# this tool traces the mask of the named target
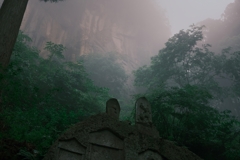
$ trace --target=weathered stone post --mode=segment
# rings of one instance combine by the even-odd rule
[[[139,131],[140,132],[147,135],[157,138],[159,137],[159,134],[157,130],[152,123],[152,117],[151,106],[145,97],[138,98],[135,104],[136,110],[136,118],[135,122],[137,127]]]
[[[118,100],[114,98],[109,99],[106,103],[106,113],[113,118],[117,120],[119,120],[120,110],[120,106]]]

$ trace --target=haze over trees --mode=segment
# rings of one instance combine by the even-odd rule
[[[45,48],[49,54],[48,58],[45,59],[39,56],[39,50],[28,45],[32,41],[29,37],[21,32],[20,32],[13,51],[10,66],[9,64],[8,70],[4,77],[8,85],[1,83],[0,87],[3,89],[2,106],[0,115],[1,121],[9,127],[1,126],[1,147],[0,157],[5,157],[8,159],[15,158],[10,153],[15,151],[8,147],[10,142],[8,140],[13,140],[18,141],[17,146],[20,144],[24,146],[24,141],[35,145],[33,147],[39,151],[38,157],[39,156],[43,155],[56,137],[60,133],[70,125],[75,123],[93,114],[99,113],[103,111],[105,102],[109,97],[107,89],[95,86],[91,80],[88,77],[82,62],[75,63],[64,60],[63,54],[64,48],[62,45],[58,45],[51,42],[47,43]],[[25,149],[21,148],[20,156],[31,158],[24,154]]]
[[[109,89],[109,93],[114,97],[117,97],[122,98],[123,95],[124,97],[124,86],[128,78],[124,68],[123,68],[122,64],[118,62],[120,60],[124,58],[122,54],[116,53],[109,53],[101,54],[97,53],[94,53],[83,56],[82,56],[80,60],[82,60],[85,68],[90,77],[97,86],[104,87]]]
[[[240,154],[239,150],[240,146],[240,125],[239,120],[230,114],[230,110],[221,111],[214,102],[233,95],[239,95],[239,72],[240,52],[229,53],[228,49],[224,50],[221,54],[216,54],[210,51],[210,45],[198,43],[203,40],[203,35],[202,31],[203,27],[193,26],[186,31],[182,30],[176,34],[165,43],[166,47],[160,50],[158,55],[152,57],[150,66],[144,66],[134,71],[135,79],[135,84],[139,86],[146,87],[146,91],[144,94],[150,101],[152,105],[154,123],[156,124],[161,136],[168,139],[175,141],[180,145],[186,146],[204,159],[240,159]],[[218,78],[230,80],[230,86],[223,86],[219,83]],[[239,108],[235,108],[233,111],[237,112],[239,117]],[[208,149],[211,145],[211,150]]]
[[[221,53],[223,49],[227,57],[233,57],[230,59],[232,59],[231,63],[227,63],[228,67],[229,67],[227,72],[229,72],[228,77],[224,79],[219,78],[219,83],[220,81],[221,86],[231,85],[232,83],[232,77],[235,77],[234,83],[238,85],[236,85],[231,89],[235,90],[235,94],[230,94],[232,95],[227,98],[225,98],[224,103],[218,105],[222,108],[229,109],[231,109],[234,113],[235,115],[236,111],[239,115],[239,107],[240,101],[239,94],[239,66],[238,55],[237,53],[240,49],[239,42],[240,44],[240,30],[239,32],[240,24],[239,18],[240,12],[240,2],[239,0],[235,0],[234,2],[229,4],[222,15],[222,18],[218,20],[208,19],[205,20],[199,23],[199,24],[207,26],[204,30],[204,37],[205,42],[211,44],[212,46],[212,51],[213,51],[217,54]],[[229,68],[234,67],[234,70],[233,70]],[[233,52],[235,56],[232,56]]]
[[[28,2],[28,0],[14,1],[16,0],[4,0],[1,6],[0,13],[0,74],[4,74],[5,71],[10,62],[10,60],[12,53],[18,34],[22,21]],[[1,108],[2,98],[2,90],[0,87],[0,106]],[[51,2],[57,2],[58,0],[43,0],[46,2],[48,1]],[[59,0],[60,1],[62,1],[63,0]]]
[[[146,96],[152,106],[153,121],[162,137],[171,141],[180,146],[184,146],[206,160],[240,160],[240,123],[239,119],[240,113],[239,103],[230,104],[223,108],[218,104],[240,97],[240,51],[239,45],[240,25],[240,0],[236,0],[226,8],[222,20],[206,20],[200,23],[207,26],[198,25],[192,25],[189,29],[181,31],[168,39],[164,46],[162,42],[169,34],[169,25],[162,9],[153,8],[154,13],[160,13],[160,20],[156,21],[159,16],[154,17],[155,23],[150,19],[148,14],[154,4],[147,4],[151,1],[142,0],[138,7],[134,1],[103,1],[107,8],[101,8],[105,5],[100,5],[99,0],[71,1],[70,6],[74,6],[74,3],[83,4],[82,9],[87,6],[91,8],[81,11],[86,14],[82,18],[86,20],[82,28],[77,28],[81,22],[72,17],[68,11],[65,16],[60,16],[53,10],[49,11],[59,24],[63,28],[70,29],[68,38],[61,38],[66,32],[53,28],[48,30],[57,34],[52,38],[57,41],[58,39],[67,44],[58,44],[53,41],[45,41],[41,52],[39,49],[40,37],[44,40],[43,33],[48,32],[46,28],[28,28],[32,38],[19,29],[24,11],[28,0],[6,1],[0,11],[0,47],[4,46],[0,52],[0,63],[7,69],[0,77],[1,104],[0,109],[0,158],[11,159],[42,159],[47,150],[59,135],[70,126],[94,114],[103,112],[107,100],[111,97],[118,98],[125,115],[121,115],[122,120],[132,120],[131,112],[134,104],[135,98],[141,96]],[[129,87],[133,78],[136,86],[135,91],[139,91],[134,96],[130,90],[134,87]],[[4,19],[11,13],[19,14],[15,17],[11,16],[9,20]],[[157,45],[160,53],[151,53]],[[16,19],[16,24],[11,30],[10,23]],[[101,29],[97,30],[96,24],[106,25]],[[117,47],[119,51],[106,52],[110,49]],[[17,8],[14,12],[10,12],[9,6]],[[90,41],[80,41],[81,37]],[[42,21],[38,21],[35,25],[39,26]],[[4,43],[13,44],[12,48]],[[36,17],[31,15],[29,21]],[[95,13],[96,9],[102,14]],[[73,24],[68,28],[67,23]],[[81,50],[86,54],[80,55]],[[120,6],[127,10],[120,10]],[[138,68],[141,64],[148,64]],[[141,62],[136,65],[136,61]],[[135,72],[131,72],[135,67]],[[64,9],[64,6],[58,8]]]
[[[219,51],[220,51],[225,48],[230,47],[235,51],[240,50],[239,41],[240,43],[240,29],[239,31],[240,25],[239,17],[240,15],[240,2],[239,0],[235,0],[234,2],[229,4],[222,15],[222,18],[218,20],[209,19],[203,20],[203,21],[199,23],[206,26],[206,30],[205,34],[206,38],[206,42],[212,44],[214,50]]]

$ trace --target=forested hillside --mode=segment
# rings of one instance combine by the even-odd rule
[[[221,19],[216,20],[214,19],[207,19],[199,23],[201,25],[205,25],[204,34],[204,39],[205,43],[211,44],[211,51],[215,51],[215,54],[219,54],[223,51],[227,57],[231,57],[232,53],[236,51],[235,55],[238,55],[238,51],[240,51],[240,18],[239,20],[240,12],[240,0],[235,0],[234,2],[229,4],[222,15]],[[234,94],[230,94],[227,90],[225,91],[227,95],[222,101],[218,103],[218,107],[223,109],[228,109],[232,110],[233,114],[239,116],[240,112],[240,96],[239,91],[240,85],[231,88],[236,91]],[[234,83],[239,84],[239,60],[232,58],[232,63],[225,64],[228,68],[228,73],[232,73],[227,76],[229,77],[222,78],[218,77],[218,81],[222,87],[225,86],[230,86]],[[233,68],[234,66],[234,70],[232,70]],[[235,78],[233,81],[233,77]]]
[[[219,107],[219,101],[224,101],[228,98],[234,95],[239,95],[239,88],[240,52],[229,52],[225,50],[219,54],[210,51],[211,47],[209,44],[204,44],[203,26],[192,26],[187,30],[182,30],[169,39],[164,48],[159,51],[159,54],[151,58],[151,65],[141,67],[134,72],[135,77],[135,84],[146,88],[146,92],[143,93],[150,101],[152,105],[153,119],[162,137],[176,142],[177,144],[185,146],[203,158],[208,160],[227,159],[232,159],[236,160],[240,158],[240,126],[239,117],[234,117],[230,110],[226,110],[226,108],[231,109],[234,114],[239,116],[239,108],[229,106],[224,109]],[[223,86],[219,78],[229,81],[228,86]]]

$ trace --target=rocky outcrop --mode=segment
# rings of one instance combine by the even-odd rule
[[[137,63],[142,59],[149,57],[158,52],[167,40],[170,34],[170,30],[167,19],[165,17],[163,10],[152,0],[120,0],[122,1],[116,0],[72,0],[55,3],[46,3],[38,1],[30,1],[25,14],[21,28],[21,29],[33,39],[33,44],[42,50],[47,41],[51,41],[55,43],[60,43],[64,45],[68,48],[66,55],[68,59],[74,60],[79,56],[83,54],[88,54],[93,52],[97,53],[112,52],[118,52],[126,55]]]

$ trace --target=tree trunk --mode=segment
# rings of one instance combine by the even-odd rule
[[[6,81],[5,80],[1,78],[4,73],[4,71],[7,67],[10,61],[11,56],[18,34],[21,24],[26,8],[28,1],[29,0],[4,0],[1,7],[0,12],[0,81],[1,85],[5,85]],[[1,87],[0,90],[0,111],[1,113],[2,105],[2,97],[3,91]]]
[[[27,6],[28,0],[4,0],[0,10],[0,63],[1,67],[4,67],[1,69],[5,69],[8,65],[10,61],[11,55],[15,44],[24,14]]]

